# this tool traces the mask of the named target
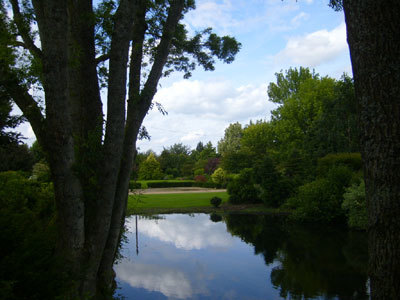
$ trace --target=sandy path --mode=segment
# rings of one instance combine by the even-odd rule
[[[130,191],[129,195],[130,194],[132,194],[140,192],[142,194],[164,194],[185,193],[195,193],[216,192],[226,192],[226,189],[200,188],[202,187],[176,187],[174,188],[151,188],[145,189],[135,190],[135,192]]]

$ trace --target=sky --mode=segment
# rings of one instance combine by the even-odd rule
[[[276,105],[268,101],[267,90],[268,84],[275,81],[275,73],[293,67],[309,67],[321,75],[339,78],[343,73],[352,74],[349,52],[346,40],[346,31],[343,12],[336,12],[328,6],[328,0],[234,0],[196,0],[196,9],[186,14],[183,21],[192,33],[211,26],[216,34],[233,36],[243,45],[234,62],[230,64],[216,63],[214,72],[204,71],[201,67],[194,71],[191,79],[183,79],[183,74],[176,72],[166,78],[162,78],[154,101],[161,103],[168,114],[163,116],[156,108],[149,112],[143,123],[152,139],[139,141],[138,146],[141,152],[151,150],[158,153],[176,143],[181,143],[194,149],[199,141],[206,143],[210,140],[215,147],[218,141],[224,136],[224,130],[232,123],[238,122],[243,125],[248,124],[250,120],[269,120],[271,111]],[[25,123],[19,127],[29,145],[34,139],[33,133],[29,125]]]

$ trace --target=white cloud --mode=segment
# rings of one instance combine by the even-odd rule
[[[275,56],[276,63],[289,62],[287,61],[300,65],[314,67],[323,63],[333,60],[342,54],[347,48],[345,23],[342,24],[330,31],[325,29],[301,36],[293,37],[289,38],[285,48]]]
[[[150,148],[159,153],[163,147],[182,142],[194,148],[199,141],[207,142],[211,140],[215,147],[218,140],[222,138],[226,127],[231,123],[237,122],[246,123],[251,119],[255,120],[268,118],[270,110],[276,107],[267,101],[267,84],[235,86],[228,80],[215,81],[181,80],[174,83],[170,86],[159,90],[155,97],[155,101],[160,102],[169,113],[164,117],[155,110],[150,112],[146,118],[144,123],[152,139],[148,141],[139,141],[138,146],[144,151]]]
[[[299,26],[302,21],[305,21],[309,19],[310,15],[306,13],[302,12],[300,12],[300,13],[296,15],[296,16],[291,19],[291,24],[295,26]]]
[[[210,222],[208,215],[199,215],[194,218],[184,215],[175,215],[165,219],[159,220],[156,222],[152,220],[141,219],[138,226],[141,233],[147,236],[158,239],[164,242],[172,243],[177,248],[187,250],[197,249],[197,250],[209,247],[220,248],[226,248],[231,246],[234,238],[226,233],[226,227],[224,223],[216,223]],[[128,221],[127,226],[130,231],[133,231],[134,223]]]

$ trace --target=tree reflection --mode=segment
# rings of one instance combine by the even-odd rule
[[[225,219],[228,230],[231,234],[240,237],[244,242],[254,245],[256,254],[262,254],[267,265],[274,263],[278,265],[272,269],[270,276],[272,285],[279,290],[282,298],[289,299],[307,299],[317,297],[325,299],[368,299],[366,284],[367,280],[366,270],[367,262],[367,241],[366,234],[361,232],[350,232],[335,228],[307,228],[285,222],[283,217],[237,215],[226,215]]]

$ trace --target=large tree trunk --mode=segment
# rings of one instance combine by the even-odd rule
[[[400,5],[400,1],[352,0],[343,0],[347,29],[347,36],[351,55],[356,93],[358,100],[360,115],[362,150],[365,174],[367,202],[369,215],[369,234],[370,272],[372,299],[400,299],[400,154]]]

